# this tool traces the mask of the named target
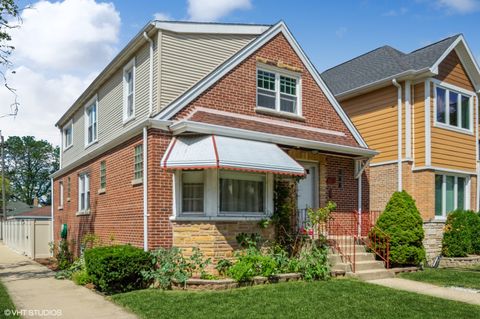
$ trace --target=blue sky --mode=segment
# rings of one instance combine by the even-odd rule
[[[0,128],[5,135],[32,135],[58,144],[60,134],[54,124],[98,74],[142,27],[155,17],[171,20],[272,24],[280,20],[284,20],[317,68],[322,71],[366,52],[387,44],[406,52],[416,49],[457,33],[463,33],[476,59],[480,61],[480,0],[370,0],[348,1],[222,0],[41,0],[35,1],[21,0],[21,5],[29,4],[33,8],[22,12],[21,28],[12,30],[13,44],[16,48],[12,57],[14,65],[7,76],[10,85],[16,89],[20,106],[18,115],[14,117],[1,117],[9,111],[14,98],[10,92],[0,85]]]

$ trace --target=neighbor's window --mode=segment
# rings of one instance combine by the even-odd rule
[[[471,130],[471,98],[470,96],[441,87],[437,86],[435,91],[436,95],[436,122],[460,129]]]
[[[101,189],[105,189],[106,187],[106,163],[107,162],[104,161],[100,162],[100,187]]]
[[[283,112],[299,114],[299,77],[283,74],[276,72],[257,69],[257,107],[262,107]]]
[[[96,141],[97,139],[97,119],[98,121],[97,114],[97,102],[96,100],[86,108],[86,144],[88,145]]]
[[[69,124],[65,126],[63,130],[64,140],[64,149],[66,149],[72,145],[73,143],[73,122],[70,122]]]
[[[136,146],[135,145],[134,154],[134,179],[138,180],[142,178],[143,176],[143,146],[144,145],[140,144]]]
[[[232,172],[220,171],[219,185],[220,193],[220,213],[265,213],[265,187],[266,183],[264,174],[249,174]]]
[[[89,208],[90,210],[90,178],[89,174],[83,174],[79,175],[79,203],[78,208],[79,206],[79,211],[83,212],[88,210]]]
[[[61,180],[59,183],[59,208],[63,208],[64,202],[64,188],[63,183]]]
[[[466,206],[466,192],[467,178],[465,177],[445,175],[435,175],[435,215],[438,217],[445,217],[447,214],[456,209],[469,209]]]
[[[197,213],[204,212],[204,171],[186,171],[182,173],[182,213]]]
[[[124,103],[124,111],[123,118],[125,122],[135,116],[134,93],[135,95],[135,60],[133,60],[124,68],[123,75],[123,81]]]

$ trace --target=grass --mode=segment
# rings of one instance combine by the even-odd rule
[[[401,274],[402,278],[430,283],[442,286],[451,286],[480,289],[480,265],[475,267],[467,268],[458,269],[460,268],[446,268],[432,269],[428,268],[423,271]]]
[[[16,309],[8,294],[6,288],[2,283],[0,280],[0,318],[19,318],[19,316],[15,316],[13,315],[7,316],[5,312],[5,310],[12,310]]]
[[[226,291],[208,292],[165,291],[153,289],[137,291],[115,295],[111,297],[115,302],[134,312],[142,318],[255,318],[397,318],[478,318],[480,307],[392,289],[349,279],[336,279],[322,282],[293,282],[243,288]]]

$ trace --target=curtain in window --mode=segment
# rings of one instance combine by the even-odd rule
[[[264,188],[265,184],[263,180],[262,181],[241,179],[220,178],[220,212],[236,212],[257,213],[264,212]]]
[[[199,213],[204,211],[204,192],[203,171],[193,171],[191,172],[184,172],[182,175],[182,212],[193,213]]]

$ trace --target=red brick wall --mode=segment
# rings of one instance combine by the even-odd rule
[[[303,123],[304,125],[338,131],[345,133],[345,142],[350,145],[358,145],[351,134],[322,91],[283,35],[279,34],[241,63],[209,89],[202,94],[174,118],[178,119],[183,118],[192,112],[195,107],[203,107],[266,118],[281,120],[287,122]],[[256,105],[256,79],[257,57],[265,58],[274,61],[281,61],[286,64],[302,69],[302,114],[305,120],[296,120],[260,114],[255,111]]]

